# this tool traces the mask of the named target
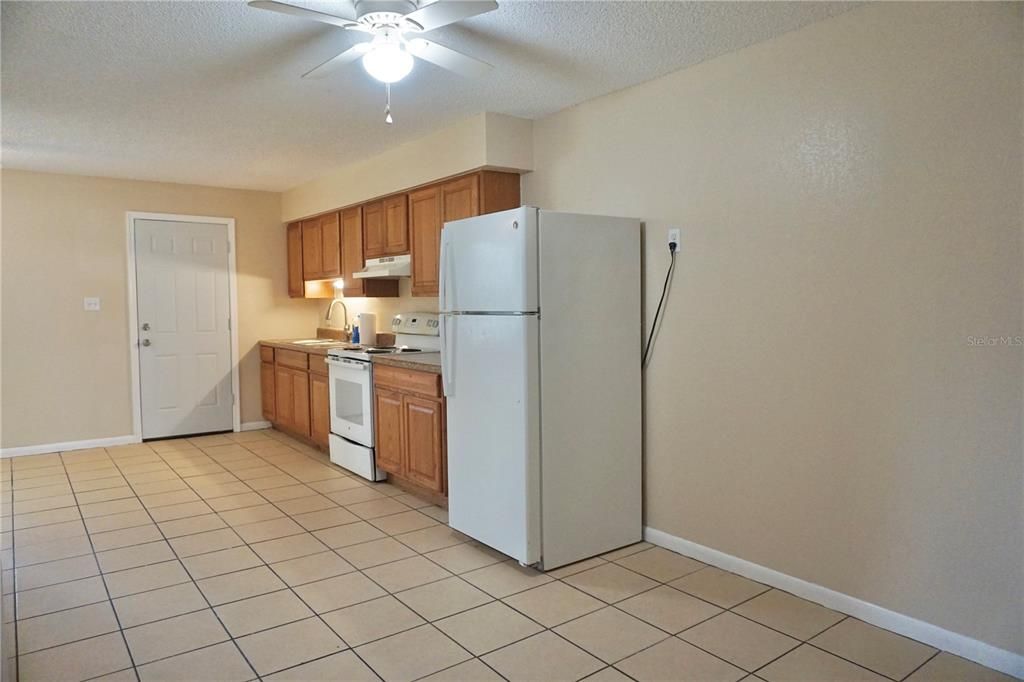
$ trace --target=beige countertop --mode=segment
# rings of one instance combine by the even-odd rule
[[[439,374],[441,373],[441,354],[437,352],[430,352],[426,353],[384,354],[372,356],[372,363],[377,364],[391,366],[418,371],[424,371]]]
[[[295,342],[302,339],[273,339],[271,340],[261,340],[259,344],[273,347],[319,355],[326,355],[329,349],[344,347],[352,344],[341,340],[328,344],[300,344]]]

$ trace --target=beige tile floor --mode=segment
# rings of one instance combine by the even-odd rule
[[[329,465],[324,456],[276,432],[264,431],[3,460],[2,531],[5,586],[5,614],[17,624],[17,668],[22,680],[459,680],[914,680],[1007,680],[1003,675],[817,605],[643,542],[545,575],[526,568],[448,528],[445,511],[387,484],[369,484]]]

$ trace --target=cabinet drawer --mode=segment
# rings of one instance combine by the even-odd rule
[[[308,367],[307,354],[303,352],[283,349],[275,349],[275,355],[277,364],[297,369],[306,370]]]
[[[262,362],[267,362],[272,363],[274,360],[274,349],[273,347],[261,345],[260,348],[260,356]]]
[[[325,375],[328,374],[328,367],[326,363],[326,356],[317,354],[310,353],[308,356],[309,360],[309,372]]]
[[[407,392],[434,397],[441,397],[440,375],[432,372],[411,370],[383,365],[375,365],[373,372],[375,386],[383,386]]]

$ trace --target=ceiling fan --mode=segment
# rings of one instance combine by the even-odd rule
[[[499,5],[493,0],[440,0],[420,6],[413,0],[340,0],[335,3],[335,12],[330,14],[274,0],[251,0],[248,4],[253,7],[314,20],[373,36],[371,40],[360,42],[304,74],[302,78],[321,78],[361,58],[364,69],[373,77],[386,85],[385,123],[393,123],[390,111],[390,85],[408,75],[414,67],[414,56],[465,77],[479,77],[490,71],[492,65],[418,36],[423,33],[496,9]]]

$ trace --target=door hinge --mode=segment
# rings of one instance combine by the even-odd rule
[[[231,253],[231,243],[229,240],[227,243],[227,253]]]
[[[232,320],[230,317],[227,322],[227,325],[229,332],[232,328]]]
[[[233,406],[236,402],[236,395],[234,394],[232,394],[232,404]]]

